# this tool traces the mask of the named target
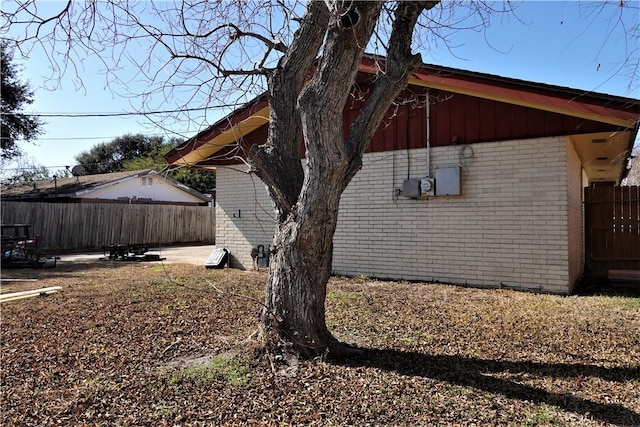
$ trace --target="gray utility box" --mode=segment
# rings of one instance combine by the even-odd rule
[[[406,179],[403,183],[403,187],[401,193],[402,196],[410,198],[418,198],[421,196],[420,185],[420,179]]]
[[[436,185],[435,192],[436,196],[460,195],[460,166],[453,166],[451,167],[440,167],[436,169],[435,177]]]
[[[435,183],[433,178],[428,177],[426,178],[412,178],[406,179],[403,183],[403,187],[401,193],[402,196],[410,198],[423,198],[434,195]]]

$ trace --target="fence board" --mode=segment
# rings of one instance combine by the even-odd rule
[[[585,188],[585,252],[588,271],[599,271],[616,269],[627,270],[640,270],[640,187],[636,186],[626,187],[603,187]]]
[[[48,203],[2,202],[1,215],[3,224],[18,223],[27,223],[32,225],[32,233],[40,237],[41,249],[57,250],[102,249],[105,245],[118,244],[158,246],[185,243],[196,243],[211,244],[215,243],[215,209],[211,207],[193,206],[132,204],[80,203]]]

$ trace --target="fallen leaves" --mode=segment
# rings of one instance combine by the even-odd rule
[[[544,425],[589,426],[640,424],[640,305],[637,298],[599,296],[563,297],[498,290],[469,289],[443,285],[381,282],[362,279],[332,278],[327,299],[327,323],[338,339],[355,347],[347,357],[310,361],[257,359],[256,323],[265,281],[264,273],[203,269],[195,266],[173,265],[160,268],[129,264],[60,265],[54,270],[37,270],[41,286],[63,286],[62,293],[2,305],[2,330],[0,404],[2,425],[133,425],[138,426],[189,425],[371,425],[540,426]],[[3,276],[26,277],[35,270],[3,271]],[[19,282],[7,290],[21,290]]]

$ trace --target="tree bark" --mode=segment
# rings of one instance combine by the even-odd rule
[[[268,139],[266,144],[262,146],[254,145],[249,154],[249,160],[255,172],[266,184],[277,212],[278,223],[284,221],[297,201],[303,184],[304,174],[301,163],[300,144],[303,138],[302,127],[298,110],[297,99],[308,78],[323,40],[324,33],[321,29],[327,26],[329,16],[325,3],[320,1],[310,3],[301,26],[294,36],[293,42],[279,62],[278,66],[268,78],[270,115]]]
[[[367,145],[392,102],[406,85],[410,74],[421,62],[419,56],[411,55],[410,46],[416,19],[431,2],[398,2],[389,43],[390,56],[387,60],[385,73],[378,78],[370,100],[351,127],[347,139],[343,134],[343,111],[364,52],[385,3],[379,2],[349,2],[351,10],[330,14],[323,2],[311,2],[295,40],[271,80],[270,96],[272,119],[267,147],[252,151],[252,166],[267,185],[278,214],[278,222],[272,243],[265,306],[261,313],[261,323],[266,339],[267,351],[289,350],[307,358],[320,355],[338,343],[327,328],[325,317],[326,286],[332,270],[333,242],[341,194],[362,164],[362,157]],[[302,71],[285,68],[295,58],[305,58],[308,62],[310,46],[314,59],[323,39],[325,45],[310,82],[295,80],[308,75],[311,65]],[[300,173],[293,163],[300,165],[300,152],[295,159],[293,143],[298,144],[300,139],[290,140],[297,136],[304,139],[307,167]],[[314,45],[295,42],[311,34]],[[345,21],[344,16],[357,17],[357,23],[352,19]],[[328,17],[321,31],[322,16]]]

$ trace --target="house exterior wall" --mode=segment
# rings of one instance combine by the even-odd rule
[[[238,168],[228,167],[218,167],[216,171],[216,218],[220,218],[220,221],[216,220],[216,245],[228,248],[230,252],[230,266],[236,268],[249,269],[253,268],[253,261],[250,250],[262,244],[267,251],[272,240],[275,224],[275,212],[265,188],[260,179],[254,175],[249,175]]]
[[[577,215],[580,196],[573,193],[580,183],[579,159],[564,137],[559,137],[431,148],[430,176],[435,176],[436,168],[461,165],[461,195],[432,197],[428,199],[409,199],[396,194],[406,177],[419,178],[427,174],[427,149],[366,153],[363,167],[343,193],[337,230],[334,239],[334,273],[344,275],[363,275],[382,278],[445,282],[475,286],[506,287],[553,293],[569,293],[581,266],[581,249],[577,243],[582,237],[569,239],[569,234],[580,228],[573,221]],[[227,246],[235,259],[231,266],[249,268],[252,264],[249,251],[258,244],[269,245],[273,230],[273,210],[263,186],[258,179],[231,169],[219,168],[217,172],[218,203],[216,244]]]
[[[568,194],[565,186],[567,163],[566,138],[547,138],[476,144],[472,145],[473,155],[461,169],[461,196],[438,196],[426,200],[395,197],[394,192],[406,177],[423,177],[426,173],[426,149],[367,154],[363,168],[343,194],[339,224],[335,236],[334,269],[337,274],[371,276],[413,280],[429,280],[477,286],[501,286],[557,293],[568,293]],[[462,146],[435,147],[431,151],[431,175],[435,175],[435,168],[460,164]]]
[[[202,200],[188,193],[181,190],[166,182],[161,178],[155,175],[147,175],[143,177],[137,177],[100,188],[79,195],[80,198],[91,199],[99,199],[116,200],[122,197],[144,199],[150,199],[157,202],[158,201],[174,203],[202,203]],[[143,178],[145,182],[143,185]]]
[[[580,279],[584,270],[584,207],[583,203],[584,187],[584,183],[588,183],[588,179],[584,180],[584,171],[578,154],[569,137],[566,144],[567,150],[567,182],[568,218],[568,250],[569,272],[569,292],[573,291],[577,283]]]

